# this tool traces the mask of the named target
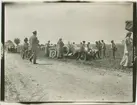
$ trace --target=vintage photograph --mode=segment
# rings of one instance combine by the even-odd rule
[[[114,3],[100,3],[56,3],[36,2],[38,3],[30,2],[22,3],[5,3],[5,44],[4,48],[5,52],[5,100],[9,102],[24,102],[33,101],[37,102],[56,101],[70,101],[75,102],[79,101],[88,102],[133,102],[133,3],[120,2]]]

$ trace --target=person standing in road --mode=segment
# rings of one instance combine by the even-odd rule
[[[102,39],[101,43],[102,41],[102,46],[103,58],[107,57],[106,56],[106,45],[104,41]]]
[[[62,39],[61,37],[57,43],[57,58],[62,58],[63,56],[63,48],[64,44],[62,40]]]
[[[31,55],[29,60],[30,60],[31,63],[33,58],[33,64],[37,64],[36,61],[37,57],[38,43],[37,35],[37,31],[34,31],[32,36],[31,36],[29,40],[30,44]]]
[[[115,44],[113,40],[112,39],[111,44],[112,53],[114,60],[115,58],[115,54],[117,50],[116,44]]]

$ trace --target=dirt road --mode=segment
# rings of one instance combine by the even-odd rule
[[[11,101],[122,101],[127,102],[132,101],[132,73],[125,73],[118,71],[112,71],[96,68],[91,67],[93,66],[81,65],[75,64],[71,62],[64,62],[51,59],[46,59],[46,58],[36,61],[40,64],[34,65],[30,63],[30,62],[26,60],[22,60],[20,56],[16,54],[6,54],[5,63],[6,83],[5,81],[6,87],[6,100]]]

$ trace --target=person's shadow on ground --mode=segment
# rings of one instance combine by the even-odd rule
[[[54,64],[44,63],[37,63],[37,65],[52,65]]]

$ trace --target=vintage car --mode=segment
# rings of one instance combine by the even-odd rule
[[[70,57],[76,59],[78,56],[79,51],[80,53],[80,46],[76,44],[65,44],[63,48],[63,56],[69,58]],[[85,47],[84,52],[84,54],[83,52],[80,58],[80,60],[83,60],[96,59],[97,57],[98,50],[91,47],[89,51],[87,47]],[[49,49],[49,57],[52,58],[56,58],[57,56],[57,50],[56,45],[52,45],[54,46],[50,46]],[[46,50],[45,54],[47,52]]]
[[[8,40],[5,44],[4,48],[7,52],[14,53],[16,52],[16,48],[14,43],[10,40]]]

